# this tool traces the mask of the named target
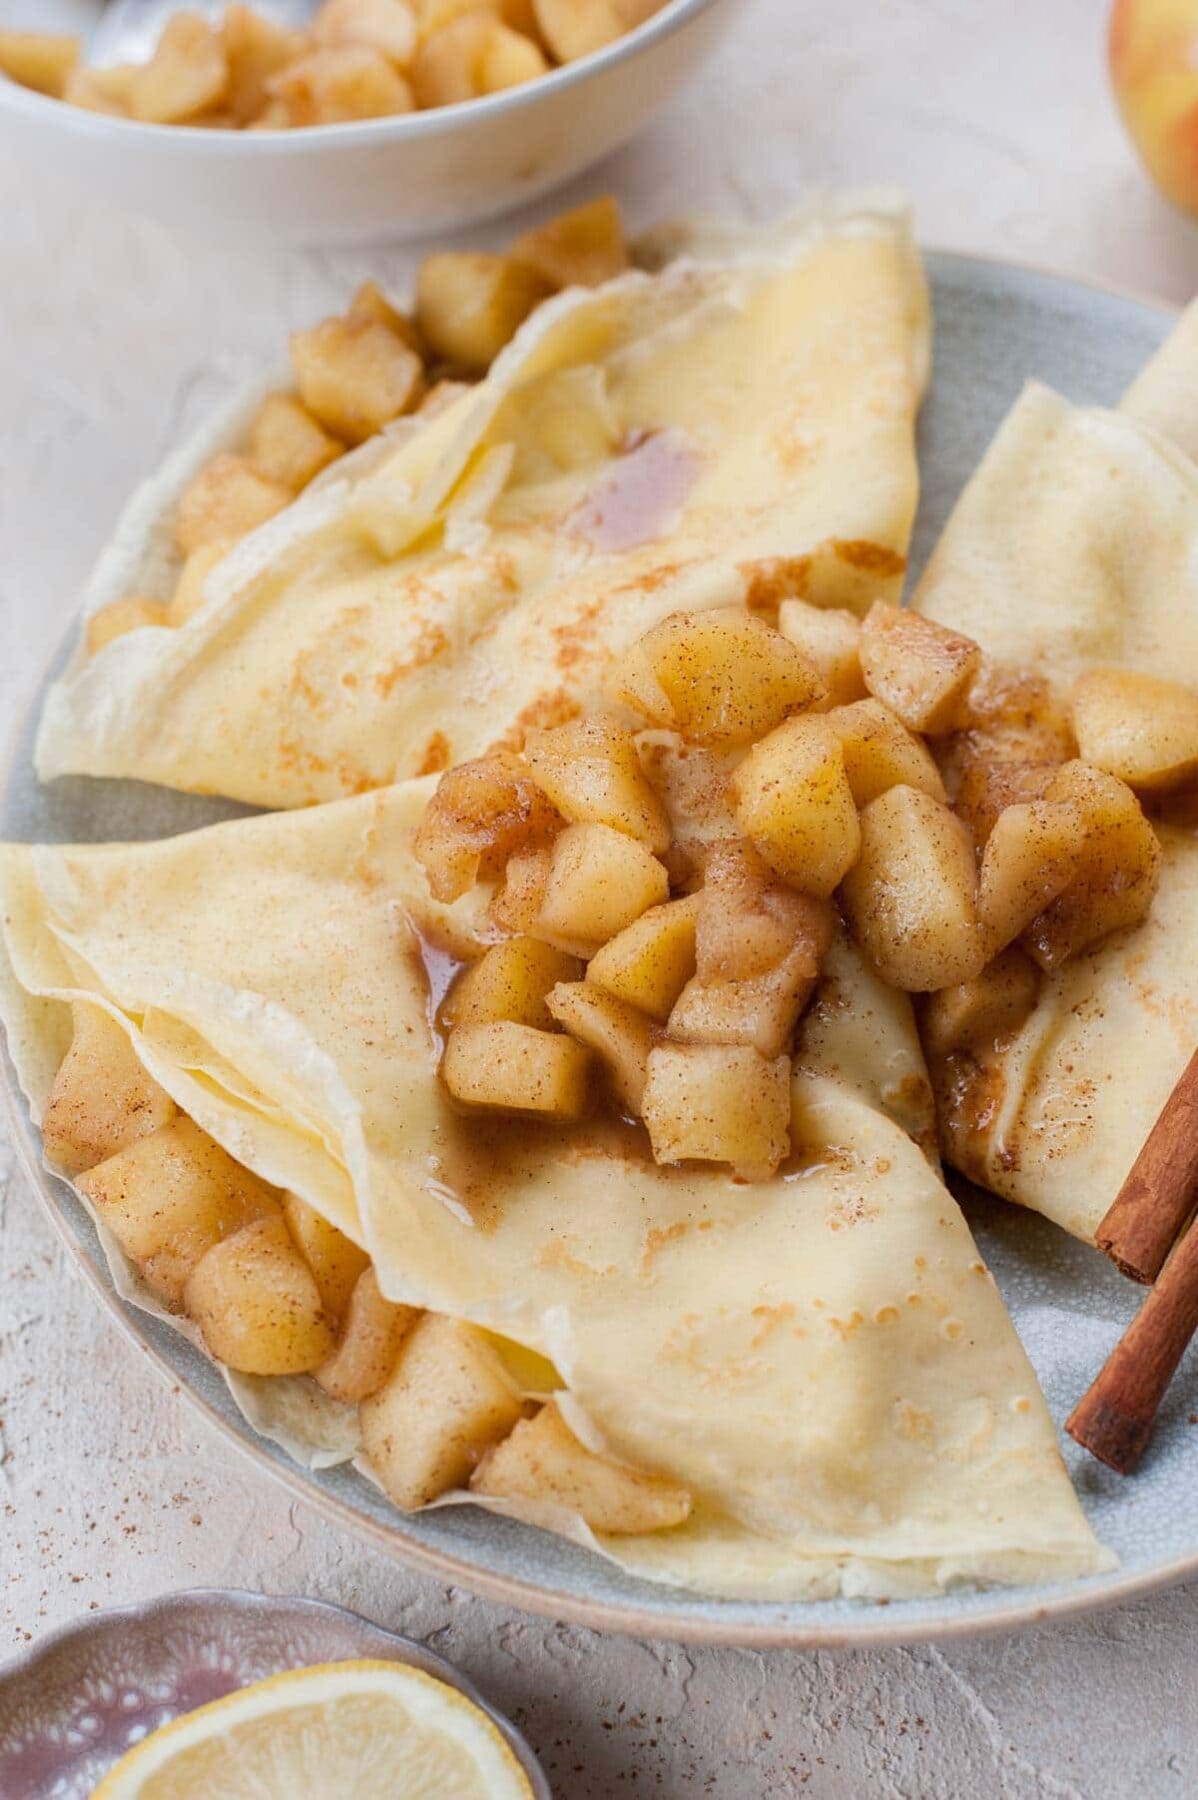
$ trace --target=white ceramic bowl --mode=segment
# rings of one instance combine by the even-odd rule
[[[477,221],[531,201],[624,144],[707,57],[732,14],[735,0],[669,0],[643,26],[598,52],[523,86],[475,101],[394,118],[280,132],[253,133],[142,124],[69,107],[0,79],[0,143],[31,173],[44,167],[95,198],[105,195],[191,234],[243,241],[325,245],[407,239]]]

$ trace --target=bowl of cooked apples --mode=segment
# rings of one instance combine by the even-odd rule
[[[625,143],[709,55],[730,12],[730,0],[321,0],[306,27],[285,26],[248,5],[227,5],[221,13],[184,9],[172,15],[147,57],[117,63],[92,61],[79,39],[29,30],[0,30],[0,140],[30,168],[46,168],[66,181],[183,228],[226,239],[325,244],[404,239],[480,220],[532,201]]]

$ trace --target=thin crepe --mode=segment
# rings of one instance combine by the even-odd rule
[[[849,199],[608,284],[563,294],[536,311],[481,384],[440,415],[372,441],[234,550],[207,579],[206,602],[181,629],[143,627],[75,665],[48,696],[37,744],[38,773],[126,776],[278,808],[340,798],[459,761],[595,699],[610,658],[670,611],[746,601],[767,610],[788,593],[864,609],[878,593],[898,595],[917,496],[913,425],[929,362],[928,296],[904,211]],[[89,611],[128,592],[168,593],[172,574],[163,552],[176,497],[204,453],[194,446],[135,499],[89,600]],[[235,419],[224,417],[217,438],[227,444]]]
[[[12,1053],[37,1118],[62,1043],[65,1002],[82,997],[111,1010],[154,1075],[229,1151],[271,1181],[293,1189],[370,1249],[389,1295],[476,1321],[551,1359],[566,1382],[578,1426],[616,1454],[686,1481],[699,1499],[693,1521],[674,1532],[601,1543],[625,1567],[709,1592],[799,1599],[840,1592],[889,1596],[971,1580],[1054,1579],[1107,1566],[1072,1492],[1035,1377],[955,1202],[900,1122],[928,1092],[908,1003],[881,990],[842,945],[802,1050],[794,1087],[795,1161],[774,1181],[749,1186],[716,1169],[655,1167],[636,1133],[613,1123],[563,1133],[456,1117],[443,1100],[414,918],[459,940],[473,929],[470,903],[432,907],[410,841],[431,787],[425,780],[313,810],[238,821],[151,846],[9,849],[0,861],[7,968],[0,989]],[[586,1539],[580,1520],[518,1509]]]
[[[1186,403],[1195,388],[1195,315],[1192,311],[1133,386],[1120,412],[1076,407],[1036,383],[1026,388],[958,502],[912,601],[919,612],[977,638],[995,661],[1038,671],[1063,694],[1082,669],[1099,662],[1194,684],[1198,679],[1198,468],[1170,439],[1194,432]],[[1198,843],[1192,830],[1162,825],[1163,868],[1159,892],[1145,924],[1115,936],[1044,978],[1037,1008],[998,1062],[989,1115],[946,1141],[946,1154],[974,1181],[1048,1216],[1090,1242],[1198,1042]]]

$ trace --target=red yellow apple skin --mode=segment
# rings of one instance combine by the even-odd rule
[[[1115,0],[1110,16],[1108,50],[1111,79],[1123,121],[1148,172],[1166,197],[1182,211],[1198,217],[1198,0]]]

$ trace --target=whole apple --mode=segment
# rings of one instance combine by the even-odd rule
[[[1158,187],[1171,202],[1185,212],[1198,217],[1198,0],[1115,0],[1110,17],[1108,51],[1111,78],[1123,121],[1143,162]]]

